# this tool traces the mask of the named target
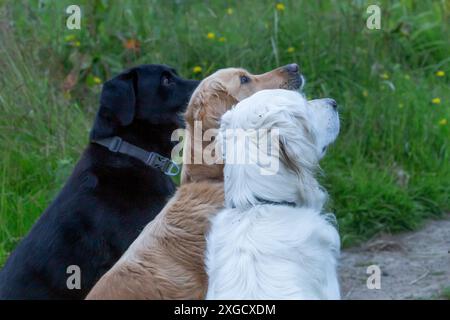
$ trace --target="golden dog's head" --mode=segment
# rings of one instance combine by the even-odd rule
[[[230,68],[218,70],[213,74],[203,80],[193,94],[186,112],[185,118],[187,125],[191,125],[196,121],[202,121],[203,129],[218,128],[221,116],[235,104],[261,90],[268,89],[288,89],[295,90],[300,88],[303,83],[303,79],[299,72],[299,68],[297,64],[290,64],[259,75],[253,75],[244,69],[238,68]]]
[[[210,129],[218,129],[220,124],[220,120],[223,114],[239,102],[259,91],[266,89],[286,89],[295,90],[300,88],[303,83],[303,78],[299,72],[299,68],[297,64],[290,64],[259,75],[253,75],[244,69],[238,68],[229,68],[219,70],[203,80],[194,92],[190,100],[185,116],[186,124],[186,128],[190,137],[184,145],[182,183],[207,179],[216,179],[223,180],[223,165],[208,163],[195,164],[194,154],[198,154],[204,150],[211,141],[196,141],[197,138],[193,135],[195,125],[201,124],[202,133]],[[203,150],[198,150],[200,146]]]

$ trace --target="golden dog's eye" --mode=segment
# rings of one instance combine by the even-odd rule
[[[240,80],[241,84],[245,84],[249,82],[250,82],[250,78],[244,75],[240,77]]]

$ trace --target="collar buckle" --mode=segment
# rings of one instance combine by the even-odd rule
[[[166,175],[171,176],[175,176],[179,174],[180,172],[180,168],[176,163],[171,160],[168,161],[169,164],[164,172]]]
[[[121,146],[123,141],[121,137],[115,136],[111,141],[108,147],[108,148],[111,152],[115,153],[119,152]]]
[[[151,152],[148,158],[145,163],[151,167],[159,169],[167,175],[172,176],[176,176],[180,172],[180,168],[176,163],[169,159],[163,156],[162,156],[155,152]]]

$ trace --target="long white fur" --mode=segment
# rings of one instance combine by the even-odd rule
[[[339,121],[337,113],[330,105],[330,99],[315,100],[308,103],[300,93],[280,89],[261,91],[244,100],[223,116],[220,131],[223,137],[227,129],[241,128],[245,129],[276,128],[280,130],[280,138],[290,159],[299,167],[297,173],[281,164],[276,175],[261,175],[258,164],[229,164],[225,153],[225,209],[212,218],[211,228],[207,237],[206,264],[209,279],[207,299],[340,299],[340,294],[336,270],[340,247],[340,239],[335,227],[321,211],[326,199],[326,193],[319,185],[314,176],[327,145],[334,141],[339,131]],[[260,202],[260,198],[277,203],[296,202],[296,207]]]

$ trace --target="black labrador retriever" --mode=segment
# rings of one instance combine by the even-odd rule
[[[10,256],[0,274],[0,299],[83,299],[100,277],[111,268],[142,230],[160,211],[175,189],[170,175],[176,174],[178,167],[170,161],[172,132],[183,125],[181,116],[198,81],[181,79],[172,68],[162,65],[143,65],[131,69],[106,82],[103,87],[99,110],[91,134],[91,141],[62,190]]]

